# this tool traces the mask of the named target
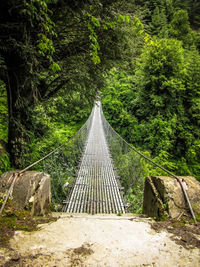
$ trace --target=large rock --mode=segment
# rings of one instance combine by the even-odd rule
[[[23,209],[25,208],[31,210],[32,215],[43,215],[49,212],[51,199],[50,182],[50,176],[44,173],[32,171],[27,171],[17,178],[13,191],[10,197],[13,201],[14,206],[18,209]],[[9,188],[13,178],[14,171],[10,171],[3,174],[0,178],[0,197],[4,197],[6,194]]]
[[[144,197],[143,204],[143,213],[149,216],[159,218],[159,219],[166,215],[167,215],[173,218],[177,218],[183,214],[189,215],[189,210],[179,182],[174,178],[163,176],[154,176],[152,177],[147,177],[145,181]],[[196,216],[200,214],[200,184],[194,177],[186,176],[184,177],[179,177],[182,181],[191,203],[193,209]]]

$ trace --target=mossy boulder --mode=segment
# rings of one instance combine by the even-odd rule
[[[149,216],[154,217],[160,219],[166,216],[173,218],[178,218],[182,214],[188,215],[189,213],[188,203],[187,205],[180,183],[174,178],[165,176],[154,176],[150,177],[147,177],[145,181],[144,197],[143,204],[143,213]],[[185,189],[187,193],[195,214],[197,217],[200,213],[200,184],[194,177],[188,176],[179,177],[182,181]]]
[[[26,208],[26,209],[30,210],[32,215],[43,215],[49,212],[50,208],[51,197],[50,184],[50,176],[44,173],[33,171],[27,171],[18,177],[17,179],[10,197],[16,209],[22,209]],[[0,198],[3,198],[7,193],[10,186],[12,182],[14,171],[9,171],[5,173],[0,177]]]

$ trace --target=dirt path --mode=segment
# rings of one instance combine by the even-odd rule
[[[190,249],[186,249],[169,238],[171,234],[164,231],[158,233],[152,229],[148,219],[143,219],[126,215],[122,216],[110,215],[101,216],[97,215],[74,215],[72,216],[64,216],[54,222],[42,225],[40,230],[33,232],[16,232],[14,237],[10,243],[11,249],[4,249],[0,248],[0,256],[1,266],[27,266],[31,267],[56,266],[107,266],[112,267],[125,266],[158,266],[183,267],[200,267],[200,249],[196,248]]]

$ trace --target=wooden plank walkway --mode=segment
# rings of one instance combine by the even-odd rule
[[[115,175],[110,155],[103,128],[101,117],[101,106],[99,102],[97,102],[94,109],[91,127],[88,136],[77,177],[76,182],[72,191],[69,201],[65,206],[64,211],[70,213],[88,213],[92,214],[101,213],[125,213],[124,207]]]

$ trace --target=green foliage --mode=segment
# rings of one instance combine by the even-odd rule
[[[49,68],[51,70],[55,73],[56,72],[61,71],[61,69],[59,65],[56,63],[54,63],[50,65]]]
[[[91,107],[87,100],[81,97],[80,93],[75,93],[70,96],[64,94],[53,98],[49,100],[42,104],[38,104],[30,113],[31,115],[31,119],[33,123],[32,130],[29,134],[30,142],[26,144],[27,150],[28,152],[24,154],[25,162],[26,165],[33,162],[37,160],[48,153],[55,148],[62,144],[75,134],[82,125],[86,120],[90,113]]]
[[[153,155],[154,161],[179,175],[193,175],[199,179],[199,139],[200,135],[199,130],[199,72],[199,54],[194,45],[190,50],[183,49],[182,43],[174,39],[148,39],[146,47],[144,47],[139,60],[132,75],[123,73],[119,74],[118,70],[112,71],[107,78],[107,85],[102,93],[102,101],[106,116],[115,129],[129,142],[144,149],[150,151],[149,157]],[[157,168],[152,168],[152,166],[145,161],[143,166],[146,175],[152,175],[165,174]],[[123,119],[126,113],[126,120]]]
[[[160,10],[158,6],[157,6],[154,11],[152,15],[152,20],[150,24],[149,22],[148,29],[149,33],[154,35],[158,35],[160,37],[166,37],[167,33],[167,18],[165,12],[166,11],[162,9]]]
[[[137,186],[137,185],[131,188],[127,197],[127,201],[129,205],[129,212],[135,213],[139,214],[142,213],[142,207],[141,203],[143,199],[143,189],[142,191],[141,186]]]
[[[128,15],[121,15],[123,14],[118,15],[117,19],[116,20],[103,23],[100,23],[98,19],[90,14],[91,13],[87,13],[87,15],[90,20],[88,24],[88,28],[90,33],[89,38],[91,42],[90,47],[90,54],[94,63],[98,65],[101,61],[99,56],[100,50],[100,46],[98,40],[97,28],[102,28],[105,30],[115,30],[120,27],[121,29],[124,25],[126,29],[123,33],[125,35],[124,33],[126,32],[128,28],[132,28],[132,32],[133,30],[137,35],[141,35],[144,33],[143,29],[144,29],[143,25],[138,17],[134,17],[133,19]]]
[[[173,15],[169,29],[169,36],[173,38],[175,38],[182,41],[184,46],[185,47],[189,47],[194,44],[195,40],[195,33],[194,35],[190,27],[188,14],[186,10],[178,10],[178,11],[173,14]]]
[[[5,88],[5,84],[1,81],[0,82],[0,175],[4,172],[8,170],[10,167],[9,155],[7,152],[5,147],[6,147],[8,135],[8,113],[7,100],[7,96]]]
[[[52,54],[55,52],[55,48],[54,50],[52,39],[51,41],[48,37],[47,39],[47,36],[41,33],[39,33],[38,36],[39,37],[38,44],[39,53],[44,56],[46,54]]]
[[[7,141],[8,127],[8,113],[7,100],[7,96],[5,88],[5,84],[0,80],[0,140],[4,140],[5,142]]]
[[[94,63],[95,64],[99,64],[101,62],[100,58],[98,54],[98,52],[100,49],[100,47],[98,41],[98,37],[95,31],[96,26],[97,27],[100,27],[100,23],[99,23],[98,19],[97,19],[93,16],[91,16],[91,21],[92,22],[88,23],[88,28],[90,32],[89,39],[90,37],[91,44],[90,46],[91,50],[90,54]]]
[[[173,4],[175,9],[184,9],[188,12],[189,16],[189,20],[190,20],[192,26],[196,28],[198,28],[200,25],[199,13],[200,11],[200,4],[198,0],[179,0],[175,1],[172,2],[174,2]]]
[[[200,215],[199,213],[196,217],[196,219],[199,223],[200,221]]]
[[[2,153],[4,154],[0,154],[0,175],[5,172],[9,170],[11,166],[10,165],[9,154],[7,153]]]
[[[187,149],[179,132],[185,128],[184,122],[186,118],[187,111],[184,103],[186,92],[185,83],[185,79],[184,79],[186,71],[184,63],[184,51],[181,46],[181,43],[175,40],[162,39],[158,41],[156,39],[153,44],[147,46],[144,50],[141,56],[141,62],[137,71],[135,81],[138,92],[137,100],[133,104],[133,109],[135,112],[136,117],[138,117],[140,122],[145,122],[143,129],[143,140],[145,144],[157,154],[160,150],[173,151],[174,155],[174,145],[176,145],[176,156],[185,155],[185,149]]]

